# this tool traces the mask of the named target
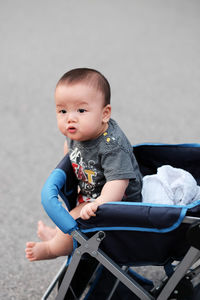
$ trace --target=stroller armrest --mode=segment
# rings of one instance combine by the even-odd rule
[[[66,182],[67,177],[66,173],[61,169],[57,168],[53,170],[53,171],[48,178],[45,183],[42,190],[41,194],[42,204],[44,208],[48,215],[57,226],[57,227],[65,233],[70,233],[75,229],[77,229],[77,223],[74,219],[69,213],[62,205],[61,201],[58,200],[58,195],[60,191]]]

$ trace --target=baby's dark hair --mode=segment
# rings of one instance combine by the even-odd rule
[[[72,84],[77,83],[84,82],[95,87],[103,94],[105,101],[105,106],[110,103],[111,92],[110,89],[110,85],[108,81],[101,73],[96,70],[88,68],[77,68],[69,71],[63,75],[60,79],[57,84],[57,86],[61,84],[67,83]]]

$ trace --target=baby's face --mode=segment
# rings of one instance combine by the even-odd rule
[[[107,129],[111,111],[110,105],[104,106],[104,98],[102,93],[95,88],[91,86],[84,83],[78,83],[74,84],[61,84],[57,86],[55,93],[56,111],[57,117],[58,127],[61,133],[73,140],[81,141],[85,141],[97,138],[99,136]]]

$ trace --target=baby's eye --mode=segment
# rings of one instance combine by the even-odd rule
[[[78,109],[78,112],[83,113],[87,111],[84,109]]]
[[[61,110],[60,111],[61,114],[66,114],[67,112],[67,111],[63,109]]]

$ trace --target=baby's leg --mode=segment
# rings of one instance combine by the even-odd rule
[[[56,228],[56,232],[55,236],[51,239],[47,241],[37,242],[28,242],[25,250],[27,259],[31,261],[50,259],[55,258],[59,256],[65,256],[70,255],[73,249],[73,240],[71,236],[67,234],[65,234],[58,228]],[[82,208],[87,203],[83,203],[73,209],[70,213],[74,219],[76,219],[80,216],[80,212]]]
[[[38,222],[38,227],[37,234],[40,239],[40,240],[45,241],[47,241],[53,238],[56,234],[56,228],[50,227],[46,225],[41,221]]]
[[[72,238],[69,234],[64,234],[62,231],[57,228],[56,229],[56,234],[52,239],[48,241],[36,242],[29,242],[26,244],[26,248],[25,250],[27,259],[30,261],[42,260],[55,258],[59,256],[64,256],[68,255],[72,252],[73,248],[73,243]]]
[[[37,234],[40,240],[43,241],[47,241],[53,238],[56,234],[56,226],[55,228],[45,225],[43,221],[39,220],[41,221],[38,221],[38,227]],[[75,209],[74,209],[69,213],[74,217],[72,218],[76,219],[80,216],[80,207],[81,208],[86,204],[83,204],[79,206],[79,208]]]

